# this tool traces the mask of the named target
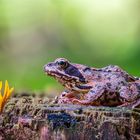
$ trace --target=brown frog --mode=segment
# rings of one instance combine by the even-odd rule
[[[134,77],[130,75],[119,67],[118,66],[110,65],[106,67],[102,68],[96,68],[90,67],[80,64],[72,63],[66,59],[64,58],[59,58],[52,62],[51,62],[44,66],[44,70],[46,74],[53,77],[59,81],[66,89],[60,96],[58,99],[58,103],[72,103],[84,105],[105,106],[127,106],[131,105],[133,107],[138,106],[140,101],[139,102],[140,92],[140,83],[139,78]]]

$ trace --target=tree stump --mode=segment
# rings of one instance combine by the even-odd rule
[[[66,104],[56,104],[50,103],[49,99],[45,98],[25,96],[26,97],[19,97],[11,98],[9,102],[6,105],[4,111],[0,116],[0,140],[59,140],[140,140],[140,109],[133,109],[122,107],[101,107],[85,106]]]

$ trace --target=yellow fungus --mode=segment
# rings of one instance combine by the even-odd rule
[[[4,106],[9,98],[14,89],[15,88],[9,88],[9,85],[7,80],[5,81],[4,94],[2,94],[2,81],[0,81],[0,112],[2,112],[4,107]]]

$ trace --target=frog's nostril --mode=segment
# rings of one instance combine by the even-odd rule
[[[46,71],[51,67],[54,65],[51,63],[49,63],[43,66],[44,71]]]
[[[45,66],[51,67],[52,65],[52,63],[49,63]]]

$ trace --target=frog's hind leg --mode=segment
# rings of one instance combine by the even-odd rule
[[[119,91],[120,95],[120,97],[124,99],[129,102],[131,102],[137,99],[137,98],[140,94],[139,87],[140,85],[137,85],[140,83],[138,83],[132,82],[134,83],[130,83],[126,86],[122,86]]]
[[[85,98],[85,100],[73,99],[72,102],[74,104],[86,105],[90,105],[99,106],[100,104],[100,103],[96,101],[94,102],[90,100],[86,100]]]
[[[133,102],[127,102],[119,106],[120,107],[125,107],[136,108],[140,108],[140,99],[138,100],[137,100]]]
[[[97,86],[93,88],[85,95],[85,96],[84,100],[74,99],[71,101],[75,104],[76,102],[77,104],[86,105],[93,105],[97,106],[101,105],[100,102],[101,97],[102,98],[104,94],[102,94],[106,91],[105,90],[104,86]]]
[[[140,108],[140,99],[139,99],[134,103],[132,104],[132,108]]]
[[[134,83],[130,83],[126,86],[122,86],[119,91],[120,95],[120,99],[121,97],[123,101],[123,105],[122,103],[121,107],[130,107],[134,108],[138,106],[140,107],[140,98],[139,100],[140,91],[139,89],[140,83],[132,82]]]

